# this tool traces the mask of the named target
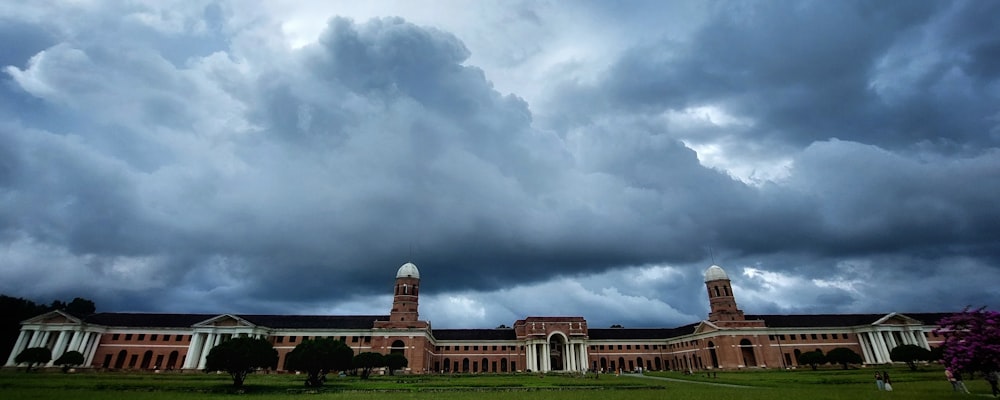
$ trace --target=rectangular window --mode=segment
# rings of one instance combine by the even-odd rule
[[[630,345],[626,345],[626,349],[629,350],[631,350],[632,346]]]
[[[150,341],[156,341],[158,338],[158,334],[152,334],[150,337]]]
[[[118,333],[112,335],[112,340],[119,340],[120,336],[120,334],[116,334]]]
[[[822,339],[826,339],[828,338],[827,334],[823,334],[821,335]]]
[[[357,336],[352,336],[352,343],[356,343],[359,342],[359,337]]]
[[[779,340],[785,340],[785,335],[782,334],[782,335],[777,336],[779,337]]]
[[[470,346],[464,346],[464,350],[467,351],[469,350]]]
[[[371,336],[365,336],[364,342],[366,343],[370,343],[371,341]]]
[[[186,335],[182,335],[178,334],[175,338],[175,341],[182,341],[185,336]]]
[[[498,349],[498,347],[494,345],[493,347],[492,345],[492,350],[495,351],[499,350]]]
[[[137,340],[139,341],[143,341],[145,338],[145,334],[138,334],[138,336]]]
[[[622,345],[618,345],[617,348],[618,350],[622,350],[623,348],[623,346]]]
[[[817,338],[817,334],[811,334],[811,338],[814,340],[818,339]]]
[[[605,345],[599,345],[599,349],[601,350],[605,350]]]
[[[649,350],[650,349],[649,345],[644,345],[644,349],[647,350]]]
[[[479,350],[479,346],[474,346],[473,349],[474,351],[478,351]]]
[[[131,334],[126,334],[125,336],[125,340],[132,340],[132,336],[134,335]]]
[[[295,336],[289,336],[289,343],[295,343],[297,339],[297,337]]]
[[[276,343],[283,343],[284,341],[284,337],[282,336],[277,336],[275,339]]]

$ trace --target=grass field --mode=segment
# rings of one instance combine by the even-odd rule
[[[302,376],[284,374],[250,375],[243,394],[236,394],[226,374],[171,373],[83,372],[68,375],[53,371],[25,373],[22,369],[0,371],[0,399],[57,399],[61,400],[118,399],[154,400],[177,399],[222,399],[237,396],[264,400],[279,399],[475,399],[480,400],[523,399],[596,399],[603,400],[622,399],[635,400],[658,399],[724,400],[735,399],[747,400],[902,399],[912,400],[969,399],[968,395],[953,393],[940,368],[928,367],[912,372],[905,368],[887,368],[893,378],[894,392],[877,392],[872,376],[876,369],[869,368],[845,371],[837,369],[801,370],[724,371],[711,378],[701,374],[687,376],[674,372],[648,372],[645,377],[602,375],[598,378],[554,374],[419,376],[378,376],[366,381],[351,377],[332,377],[321,390],[305,390]],[[973,395],[989,397],[989,386],[981,379],[965,381]],[[733,387],[710,384],[740,385]]]

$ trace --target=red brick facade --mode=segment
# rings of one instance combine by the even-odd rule
[[[900,344],[937,345],[942,339],[931,332],[937,319],[947,314],[921,313],[789,315],[745,315],[738,307],[730,280],[722,269],[714,265],[706,271],[705,281],[710,312],[706,320],[675,328],[589,328],[584,317],[529,317],[516,321],[513,326],[490,329],[431,329],[429,322],[419,320],[420,277],[415,265],[407,263],[397,271],[392,304],[388,315],[364,316],[317,316],[100,313],[81,318],[57,310],[23,322],[21,334],[6,364],[10,367],[17,352],[30,347],[46,346],[52,350],[54,358],[71,349],[84,353],[87,367],[115,370],[198,370],[204,367],[204,357],[213,346],[234,336],[267,337],[279,352],[278,371],[284,371],[285,357],[300,341],[316,337],[335,337],[358,352],[402,353],[408,360],[407,373],[507,373],[521,371],[557,372],[659,370],[698,370],[757,368],[796,368],[799,353],[845,347],[861,355],[868,365],[890,362],[888,351]]]

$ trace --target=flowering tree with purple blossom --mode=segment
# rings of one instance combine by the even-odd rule
[[[944,335],[942,362],[948,367],[963,372],[979,372],[986,373],[993,371],[1000,370],[1000,312],[981,309],[971,310],[967,309],[960,313],[941,319],[938,323],[939,328],[934,331]]]

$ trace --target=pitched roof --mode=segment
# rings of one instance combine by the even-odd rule
[[[431,332],[436,340],[464,340],[487,341],[517,340],[516,331],[509,329],[435,329]]]
[[[361,315],[337,316],[289,315],[254,315],[236,314],[240,317],[256,325],[273,328],[298,329],[320,329],[324,328],[345,329],[371,329],[375,321],[381,320],[385,321],[389,320],[389,315]]]
[[[813,314],[791,315],[745,315],[746,320],[763,320],[767,327],[793,328],[798,327],[804,328],[833,327],[845,327],[871,325],[888,314]],[[938,320],[952,313],[897,313],[920,321],[928,325],[936,324]]]
[[[119,327],[147,327],[170,328],[188,328],[197,323],[216,316],[216,314],[174,314],[152,313],[96,313],[85,318],[85,323]]]
[[[375,320],[389,320],[389,315],[338,316],[286,315],[232,314],[259,326],[270,328],[289,329],[371,329]],[[87,323],[119,327],[187,328],[195,324],[215,317],[220,314],[176,314],[154,313],[98,313],[84,318]]]
[[[589,328],[588,335],[591,340],[627,340],[650,339],[666,339],[685,335],[693,333],[697,323],[674,328]]]

